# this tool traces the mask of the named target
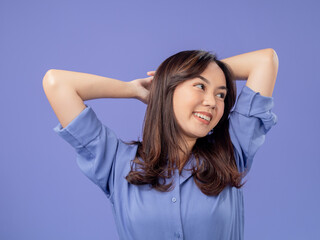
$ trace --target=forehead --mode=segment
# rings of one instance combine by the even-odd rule
[[[209,84],[218,85],[226,85],[226,81],[225,76],[222,70],[215,62],[211,62],[202,74],[199,75],[209,80]]]

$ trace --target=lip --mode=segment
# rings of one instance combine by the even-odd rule
[[[193,113],[199,113],[207,116],[210,117],[211,120],[212,118],[213,117],[211,113],[207,112],[200,111],[196,111]]]
[[[192,113],[199,113],[208,117],[210,117],[210,121],[208,121],[199,117],[198,117],[193,114],[192,114],[194,118],[195,118],[199,121],[206,125],[209,125],[212,119],[212,114],[211,114],[207,112],[196,111]]]

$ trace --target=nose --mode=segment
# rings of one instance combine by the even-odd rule
[[[206,94],[204,97],[203,101],[203,105],[207,106],[211,108],[215,108],[216,106],[216,100],[213,94]]]

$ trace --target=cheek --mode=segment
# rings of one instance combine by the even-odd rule
[[[173,109],[175,114],[178,115],[178,114],[187,115],[187,112],[193,109],[194,107],[197,103],[197,99],[198,99],[196,95],[189,90],[191,89],[184,87],[180,87],[178,86],[175,91],[173,95]]]
[[[223,102],[219,104],[217,110],[217,116],[219,116],[219,121],[221,119],[224,113],[224,106],[225,108],[224,102]]]
[[[176,90],[173,96],[173,111],[175,116],[178,121],[179,122],[183,116],[184,115],[184,111],[182,110],[186,107],[183,105],[182,96],[181,92]]]

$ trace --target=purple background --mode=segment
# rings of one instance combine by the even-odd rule
[[[319,1],[203,1],[88,1],[0,1],[0,54],[1,140],[0,157],[1,161],[0,190],[0,239],[118,239],[110,203],[101,190],[82,174],[76,164],[74,150],[54,133],[53,129],[58,121],[42,89],[42,79],[46,71],[52,68],[91,73],[128,81],[146,76],[147,71],[156,69],[163,60],[176,52],[189,49],[202,49],[216,52],[219,59],[264,48],[275,48],[279,58],[279,71],[273,97],[275,101],[274,111],[278,116],[278,124],[269,132],[264,145],[258,152],[244,189],[245,197],[245,240],[284,239],[320,239],[319,206],[320,198],[319,134],[319,101],[317,96],[320,85],[319,70],[319,22]],[[85,102],[92,106],[103,123],[111,128],[125,141],[140,138],[145,107],[143,103],[130,99],[98,99]],[[238,90],[244,85],[240,82]]]

